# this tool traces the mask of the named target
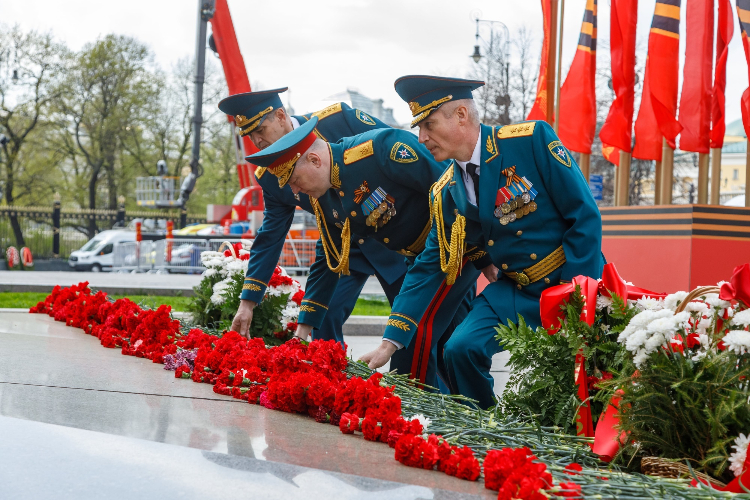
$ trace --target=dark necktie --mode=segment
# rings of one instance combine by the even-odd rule
[[[472,163],[467,163],[466,170],[469,175],[473,180],[475,197],[476,203],[478,207],[479,189],[479,175],[476,171],[478,166]]]

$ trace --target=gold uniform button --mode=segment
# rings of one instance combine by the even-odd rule
[[[390,242],[389,237],[388,239],[387,237],[383,239],[383,242],[387,244]]]
[[[494,245],[494,241],[492,240],[488,240],[487,244],[488,246],[492,246]]]
[[[521,236],[523,233],[523,231],[522,230],[518,230],[516,234],[517,236]]]
[[[530,257],[532,260],[536,260],[537,259],[537,255],[534,253],[533,252],[530,256]]]
[[[548,278],[544,278],[544,282],[547,284],[551,283],[550,282],[550,279]]]
[[[355,211],[352,211],[351,214],[352,217],[356,217],[356,215],[357,215]]]
[[[360,244],[364,244],[364,239],[359,239],[358,242]]]
[[[339,195],[342,197],[346,196],[344,195],[346,194],[342,191],[339,191]]]
[[[501,267],[503,270],[507,270],[508,269],[508,265],[506,264],[502,264]]]

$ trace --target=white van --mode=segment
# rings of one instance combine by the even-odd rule
[[[69,258],[69,266],[77,271],[89,271],[96,272],[112,270],[114,246],[118,243],[135,241],[135,232],[121,229],[119,230],[109,230],[103,231],[90,240],[80,249],[72,252]]]

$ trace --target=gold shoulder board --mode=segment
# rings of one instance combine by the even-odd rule
[[[319,120],[322,120],[327,117],[342,111],[341,103],[336,103],[316,112],[312,113],[311,117],[314,116],[318,117]]]
[[[370,140],[365,142],[346,150],[343,155],[344,163],[347,165],[353,163],[362,159],[370,156],[374,154],[373,143],[374,141]]]
[[[504,139],[518,137],[524,137],[533,135],[536,122],[528,122],[519,124],[507,125],[499,129],[497,135],[497,139]]]
[[[454,173],[454,164],[452,163],[441,176],[438,181],[434,184],[432,188],[433,195],[437,194],[452,178]]]
[[[257,167],[255,170],[254,174],[258,180],[259,179],[263,176],[263,175],[267,169],[266,167]]]

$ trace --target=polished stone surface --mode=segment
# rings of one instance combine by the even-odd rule
[[[226,498],[309,499],[324,498],[411,500],[421,499],[476,498],[480,497],[424,487],[332,472],[222,453],[218,453],[77,429],[5,417],[0,417],[0,476],[2,498],[10,500],[44,498],[68,499],[107,498]]]
[[[127,467],[152,462],[163,469],[159,475],[174,474],[179,478],[194,469],[197,478],[202,477],[204,467],[197,462],[199,452],[193,450],[181,464],[160,464],[138,439],[173,445],[180,450],[196,449],[205,452],[199,457],[212,457],[213,462],[231,463],[239,457],[251,458],[254,464],[238,466],[230,470],[257,471],[257,460],[312,468],[293,477],[316,485],[323,471],[401,483],[429,488],[435,498],[454,498],[458,493],[493,497],[480,483],[463,481],[439,473],[406,467],[393,460],[393,450],[383,444],[364,441],[361,436],[344,436],[336,427],[317,423],[308,417],[272,411],[213,393],[209,385],[176,379],[161,366],[139,358],[123,356],[118,351],[101,347],[96,338],[54,321],[47,316],[0,312],[0,416],[99,432],[100,445],[89,443],[86,447],[87,453],[101,453],[109,447],[107,439],[128,438],[132,443],[123,446]],[[33,469],[33,459],[46,459],[47,450],[36,447],[33,441],[16,441],[16,446],[28,446],[28,468]],[[333,497],[371,498],[358,490],[322,485],[320,492],[334,492]],[[2,448],[8,444],[0,436],[0,478],[8,471],[1,457],[16,456]],[[423,494],[405,490],[404,496],[393,496],[390,490],[387,498],[417,498]],[[215,497],[232,497],[240,482]],[[100,460],[112,467],[121,467],[111,456]],[[65,450],[55,448],[56,459],[66,461]],[[148,489],[143,495],[163,496],[160,489]],[[45,490],[34,490],[34,495],[22,498],[46,497]],[[369,349],[370,345],[357,344],[354,354]],[[151,483],[146,469],[132,473],[144,475],[144,482]],[[7,432],[6,418],[0,421],[0,433]],[[94,477],[109,478],[103,468]],[[83,474],[68,467],[66,474]],[[258,490],[271,487],[267,481]],[[119,479],[111,478],[111,484],[119,484]]]

